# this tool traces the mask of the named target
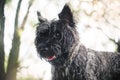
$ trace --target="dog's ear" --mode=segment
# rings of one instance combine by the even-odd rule
[[[39,22],[45,22],[46,20],[46,19],[42,17],[39,11],[37,11],[37,14]]]
[[[73,19],[73,15],[68,5],[66,4],[61,12],[60,14],[59,12],[59,19],[64,21],[70,25],[70,26],[74,27],[74,23],[75,24]]]

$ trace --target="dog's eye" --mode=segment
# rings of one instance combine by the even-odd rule
[[[58,30],[55,34],[55,38],[60,39],[61,38],[61,34]]]

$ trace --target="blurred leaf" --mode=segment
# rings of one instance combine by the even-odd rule
[[[6,0],[6,4],[8,4],[13,0]]]

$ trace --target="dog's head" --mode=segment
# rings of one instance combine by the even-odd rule
[[[36,36],[35,43],[37,50],[37,51],[40,56],[40,57],[45,59],[49,62],[55,65],[60,63],[59,62],[63,59],[67,59],[69,52],[72,47],[72,46],[75,42],[75,40],[76,36],[75,38],[76,33],[75,24],[74,22],[72,13],[68,5],[65,5],[62,11],[61,12],[58,16],[59,16],[59,20],[55,20],[49,21],[48,20],[43,18],[39,12],[36,14],[38,14],[38,18],[39,22],[36,32]]]

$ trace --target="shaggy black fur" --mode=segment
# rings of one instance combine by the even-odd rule
[[[38,25],[36,32],[36,36],[35,43],[37,50],[37,51],[41,58],[43,58],[52,64],[52,72],[53,76],[52,80],[120,80],[120,55],[119,53],[105,52],[99,52],[89,49],[85,48],[79,41],[78,33],[76,29],[75,22],[74,22],[72,13],[68,5],[65,5],[62,11],[59,15],[59,20],[55,20],[49,21],[41,17],[40,13],[38,11],[38,18],[40,23]]]

